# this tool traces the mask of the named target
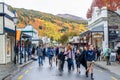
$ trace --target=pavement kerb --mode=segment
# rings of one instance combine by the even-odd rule
[[[29,64],[33,62],[33,60],[31,60],[21,65],[17,66],[18,68],[22,68]]]
[[[100,68],[108,71],[111,72],[110,69],[107,68],[99,64],[95,63],[96,66]]]
[[[107,68],[99,64],[95,63],[96,66],[107,71],[108,71],[116,76],[120,76],[120,75],[119,75]],[[119,79],[120,80],[120,77],[118,77]]]
[[[21,71],[22,68],[33,62],[33,60],[31,60],[21,65],[17,66],[17,70],[13,71],[13,73],[11,73],[3,78],[2,80],[11,80],[12,76],[13,76]]]

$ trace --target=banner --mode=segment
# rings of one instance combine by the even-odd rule
[[[16,32],[16,41],[20,41],[21,33],[20,29],[19,31],[18,29]]]

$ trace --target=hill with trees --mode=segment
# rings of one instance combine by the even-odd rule
[[[34,26],[37,31],[38,29],[39,35],[40,36],[47,36],[54,39],[54,40],[58,40],[62,37],[61,36],[67,33],[73,33],[77,35],[82,32],[86,30],[87,22],[86,20],[80,20],[82,21],[77,20],[73,20],[67,19],[57,16],[56,16],[52,14],[42,12],[38,11],[25,9],[21,8],[14,8],[10,7],[8,8],[12,11],[16,10],[16,11],[18,15],[18,20],[19,18],[18,24],[17,26],[22,28],[23,27],[24,27],[29,24],[30,25]]]

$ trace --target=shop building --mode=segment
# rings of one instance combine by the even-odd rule
[[[97,4],[92,4],[91,10],[89,10],[87,16],[88,14],[87,18],[88,16],[88,30],[85,32],[80,34],[81,41],[79,42],[86,44],[84,43],[88,44],[92,44],[94,47],[98,47],[103,49],[104,51],[104,49],[109,47],[110,48],[113,50],[117,44],[120,40],[119,41],[120,37],[120,10],[118,7],[115,12],[114,10],[113,10],[108,7],[104,6],[101,6],[96,3]],[[98,0],[93,0],[96,1]],[[108,5],[111,6],[113,5]]]
[[[0,4],[0,52],[1,50],[0,55],[0,64],[6,64],[13,61],[14,59],[14,53],[15,39],[15,25],[13,21],[14,13],[12,12],[8,9],[8,5],[2,2]]]
[[[21,34],[25,34],[29,36],[30,36],[29,39],[32,43],[32,45],[37,46],[38,46],[40,39],[38,35],[38,31],[31,25],[27,25],[27,26],[24,27],[26,28],[17,28],[17,30],[19,30],[23,33]]]

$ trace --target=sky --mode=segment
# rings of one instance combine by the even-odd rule
[[[0,1],[4,1],[5,3],[17,8],[21,8],[30,9],[37,10],[43,12],[54,14],[54,15],[59,14],[70,14],[85,18],[86,20],[86,14],[89,7],[90,9],[90,6],[92,2],[92,0],[0,0]]]

